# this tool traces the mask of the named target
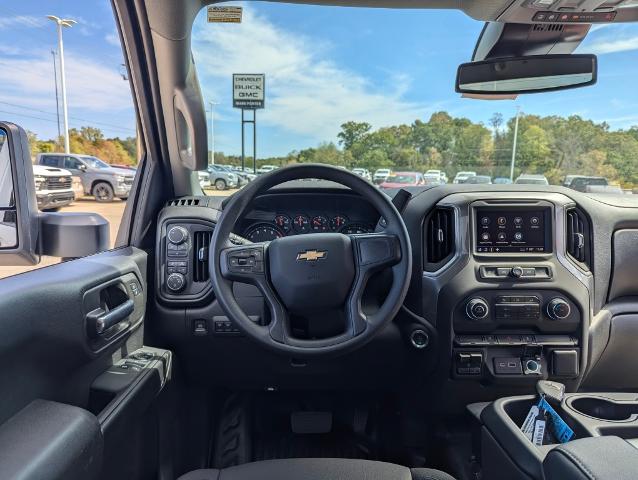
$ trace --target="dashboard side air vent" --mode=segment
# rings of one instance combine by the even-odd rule
[[[448,208],[436,207],[426,220],[425,237],[426,266],[425,267],[426,271],[435,271],[439,269],[450,259],[454,252],[454,213],[452,209]]]
[[[205,282],[209,280],[209,272],[208,268],[209,260],[209,248],[212,235],[212,231],[208,230],[196,231],[193,236],[193,246],[194,244],[193,253],[194,257],[193,262],[193,282]]]
[[[169,207],[188,206],[199,206],[200,202],[200,199],[191,197],[187,197],[183,198],[170,200],[167,202],[167,206]]]
[[[591,251],[590,228],[589,221],[579,209],[575,208],[569,208],[566,213],[566,248],[567,254],[583,268],[589,270],[591,266]]]

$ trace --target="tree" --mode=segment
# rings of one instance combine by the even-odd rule
[[[339,144],[346,150],[350,150],[354,144],[360,142],[365,135],[371,130],[372,126],[366,122],[358,122],[350,121],[341,125],[341,132],[338,133]]]
[[[500,128],[503,123],[503,116],[501,113],[495,112],[489,120],[489,124],[492,128],[494,133],[494,136],[497,137],[500,133]]]

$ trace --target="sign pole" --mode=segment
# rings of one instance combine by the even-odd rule
[[[245,166],[245,135],[244,131],[245,131],[244,109],[241,109],[241,163],[242,171],[244,170]]]
[[[256,156],[257,146],[256,147],[257,140],[256,113],[257,109],[253,110],[253,173],[256,174]]]

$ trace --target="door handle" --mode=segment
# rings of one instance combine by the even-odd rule
[[[101,334],[110,328],[127,318],[134,310],[134,301],[129,299],[107,312],[103,308],[99,308],[87,314],[87,322],[94,327],[94,331],[98,334]]]

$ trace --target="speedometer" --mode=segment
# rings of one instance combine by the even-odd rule
[[[269,224],[264,223],[258,224],[252,226],[247,229],[243,236],[252,242],[256,243],[275,240],[284,236],[283,232],[277,228]]]

